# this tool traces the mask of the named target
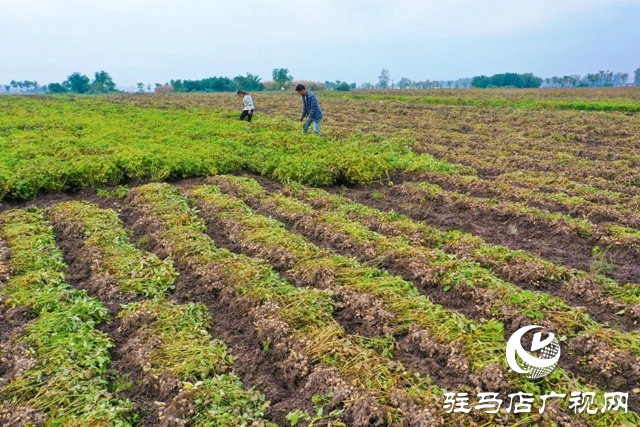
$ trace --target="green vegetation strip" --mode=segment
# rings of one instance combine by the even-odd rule
[[[122,319],[123,325],[132,324],[140,328],[134,334],[144,350],[139,356],[144,362],[144,372],[157,379],[169,375],[182,380],[182,386],[176,400],[186,399],[193,404],[193,412],[184,414],[194,426],[217,426],[234,427],[255,425],[276,427],[273,423],[264,420],[264,414],[269,405],[262,394],[253,388],[246,390],[238,376],[230,370],[235,359],[222,341],[211,338],[209,331],[211,318],[206,307],[200,303],[191,303],[179,305],[162,298],[126,305],[118,315]]]
[[[0,395],[5,403],[30,407],[47,414],[46,425],[51,426],[69,425],[97,425],[134,426],[140,416],[134,410],[131,402],[118,396],[117,390],[112,390],[105,376],[111,360],[109,350],[113,345],[112,340],[105,334],[95,329],[96,325],[107,320],[107,310],[100,302],[87,296],[85,292],[72,289],[65,281],[66,266],[61,253],[55,242],[55,237],[43,211],[31,208],[27,210],[15,210],[0,214],[0,236],[8,242],[11,257],[8,261],[14,273],[1,293],[9,306],[26,308],[36,318],[26,326],[23,335],[15,340],[29,347],[29,356],[35,359],[35,364],[0,389]]]
[[[217,209],[216,218],[234,220],[242,226],[239,232],[243,240],[254,246],[263,246],[266,250],[283,248],[293,255],[299,256],[293,269],[310,275],[319,268],[328,269],[335,273],[335,281],[344,287],[377,296],[385,303],[385,308],[396,316],[392,321],[397,325],[399,332],[413,324],[417,324],[430,331],[435,338],[443,342],[459,342],[466,350],[465,356],[471,362],[473,370],[477,372],[495,362],[505,367],[504,351],[506,347],[503,324],[493,319],[487,321],[475,322],[456,312],[445,310],[420,294],[411,283],[377,269],[363,266],[352,258],[335,255],[308,242],[299,235],[288,232],[282,223],[255,213],[242,201],[222,193],[217,186],[201,186],[189,191],[190,195],[198,200],[201,206],[209,205]],[[535,383],[508,371],[511,389],[522,390],[537,395],[558,388],[569,390],[593,388],[583,379],[558,369],[543,380]],[[607,413],[591,419],[593,425],[608,425],[612,422],[627,422],[639,419],[636,414],[623,414]]]
[[[189,420],[197,426],[248,426],[255,422],[262,426],[275,425],[264,420],[263,416],[268,406],[263,395],[254,389],[246,390],[238,376],[230,370],[235,359],[229,352],[223,341],[212,339],[209,330],[212,320],[205,305],[198,303],[179,305],[163,297],[173,288],[177,273],[170,258],[161,261],[154,255],[136,248],[131,242],[116,212],[109,209],[102,209],[90,203],[73,201],[57,204],[52,208],[51,219],[59,225],[67,225],[79,227],[86,246],[97,249],[100,256],[97,262],[101,271],[115,275],[120,290],[137,295],[158,297],[153,299],[125,305],[118,315],[124,326],[135,325],[134,339],[145,352],[138,355],[145,373],[155,378],[160,378],[167,374],[182,381],[181,393],[185,393],[194,406],[194,412],[188,415]]]
[[[250,124],[238,121],[235,112],[199,108],[166,110],[110,103],[101,98],[69,96],[65,97],[0,97],[0,179],[0,197],[31,198],[44,191],[59,191],[74,188],[114,185],[127,179],[160,179],[211,175],[245,169],[283,181],[294,181],[314,185],[331,185],[340,180],[362,184],[385,178],[391,170],[424,171],[444,171],[456,169],[454,165],[411,150],[415,142],[407,139],[389,138],[356,133],[344,138],[303,135],[296,122],[262,116]]]
[[[306,343],[306,350],[314,362],[337,368],[341,376],[351,384],[372,394],[383,404],[390,405],[391,395],[399,390],[407,394],[422,407],[438,407],[443,392],[431,383],[431,379],[416,376],[404,370],[400,364],[391,364],[389,359],[370,349],[362,347],[359,338],[348,335],[332,317],[334,306],[331,293],[311,288],[296,288],[283,279],[266,263],[217,248],[206,233],[206,226],[188,200],[180,196],[175,188],[165,184],[149,184],[132,190],[130,196],[132,205],[159,220],[162,226],[158,232],[177,256],[189,264],[213,265],[234,288],[236,295],[250,298],[258,304],[274,304],[280,309],[274,312],[278,319],[286,323],[292,335]],[[400,412],[391,411],[388,422],[399,422],[401,418]],[[460,418],[452,417],[451,422],[460,422]]]
[[[602,111],[640,112],[640,102],[611,100],[599,101],[573,100],[543,99],[523,99],[500,97],[441,96],[419,95],[408,95],[385,93],[366,93],[342,94],[334,92],[324,92],[321,97],[331,98],[379,101],[397,101],[430,105],[443,105],[477,107],[502,107],[532,109],[559,110]]]
[[[85,246],[96,248],[102,256],[98,263],[102,271],[116,277],[119,288],[123,291],[134,295],[155,296],[166,295],[169,290],[174,288],[174,284],[177,274],[170,258],[161,261],[156,255],[137,249],[130,241],[116,212],[109,209],[101,209],[91,203],[75,201],[56,204],[51,211],[51,218],[53,222],[60,224],[76,223],[80,226]]]
[[[336,237],[349,239],[360,247],[359,252],[371,261],[386,258],[394,260],[415,258],[434,275],[432,280],[445,291],[454,286],[475,286],[491,290],[497,294],[488,301],[492,315],[498,316],[516,310],[533,320],[548,319],[558,324],[558,333],[569,339],[587,333],[595,334],[600,341],[620,350],[628,352],[636,356],[640,355],[640,336],[636,332],[626,333],[615,330],[591,320],[583,310],[572,308],[561,299],[541,292],[528,291],[498,278],[488,270],[471,261],[458,259],[438,249],[433,249],[413,244],[405,237],[388,237],[375,232],[356,221],[351,220],[348,213],[358,210],[362,213],[370,213],[368,208],[344,199],[337,211],[325,210],[316,211],[312,221],[321,226],[326,224],[339,233]],[[216,177],[216,181],[231,182],[246,191],[245,197],[250,195],[266,202],[279,215],[293,221],[298,213],[310,214],[314,213],[313,208],[307,204],[279,194],[270,195],[254,180],[243,178],[225,177]],[[322,190],[306,190],[308,195],[326,206],[340,197],[331,196]],[[367,247],[374,250],[367,253]]]

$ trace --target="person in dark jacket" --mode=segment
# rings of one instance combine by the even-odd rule
[[[323,114],[315,94],[309,91],[307,91],[304,85],[298,84],[295,90],[302,96],[303,107],[302,116],[300,122],[304,121],[303,128],[304,134],[308,133],[309,128],[312,122],[315,135],[320,135],[320,124],[323,118]]]

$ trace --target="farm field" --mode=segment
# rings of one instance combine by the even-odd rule
[[[0,408],[1,426],[496,426],[640,426],[640,91],[637,87],[581,90],[487,90],[373,91],[317,93],[325,115],[321,137],[300,134],[300,97],[290,93],[255,93],[256,115],[252,123],[238,121],[238,100],[233,94],[192,94],[28,97],[0,96]],[[562,354],[557,368],[543,379],[531,380],[510,369],[504,356],[509,336],[526,325],[539,325],[557,334]],[[580,411],[570,405],[571,392],[594,392],[593,408],[603,408],[605,392],[628,393],[628,410]],[[537,397],[559,392],[567,397],[547,400],[543,412],[538,398],[530,412],[512,413],[508,396],[520,391]],[[497,414],[473,409],[479,392],[497,392],[504,401]],[[471,411],[446,411],[448,393],[468,393]]]

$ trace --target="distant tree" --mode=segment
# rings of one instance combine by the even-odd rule
[[[332,90],[337,86],[335,82],[327,81],[325,81],[324,84],[327,88],[327,89]]]
[[[596,86],[598,82],[599,76],[598,74],[594,73],[588,73],[586,76],[586,81],[589,86]]]
[[[298,85],[296,84],[301,84],[305,86],[306,89],[313,91],[321,91],[326,90],[328,89],[325,83],[317,81],[307,80],[293,80],[295,81],[291,82],[291,86],[294,87]]]
[[[380,75],[378,78],[378,84],[375,86],[380,89],[387,89],[389,86],[391,81],[391,77],[388,69],[383,68],[381,71]]]
[[[536,76],[531,73],[520,74],[521,84],[520,82],[521,86],[517,86],[515,87],[532,88],[538,88],[541,86],[542,82],[542,78]]]
[[[181,92],[182,90],[182,85],[183,87],[182,81],[181,79],[175,80],[171,79],[169,85],[173,87],[175,92]]]
[[[138,84],[137,82],[138,93],[144,93],[145,87],[144,83],[140,82]]]
[[[375,87],[372,83],[368,82],[363,82],[360,86],[361,89],[373,89]]]
[[[636,86],[640,86],[640,68],[639,68],[634,71],[634,83]]]
[[[12,85],[4,85],[4,89],[5,87],[6,92],[10,92],[11,86]]]
[[[598,76],[598,85],[601,86],[613,86],[614,76],[613,72],[606,70],[608,71],[599,71]]]
[[[627,83],[629,77],[628,73],[616,72],[613,76],[613,84],[614,86],[618,86],[623,85]]]
[[[275,89],[279,89],[287,87],[292,80],[293,82],[293,76],[289,75],[289,70],[286,68],[275,68],[272,73],[272,77],[275,84]]]
[[[398,87],[401,89],[406,89],[410,87],[412,83],[411,80],[405,77],[403,77],[399,80],[398,85]]]
[[[339,91],[350,91],[351,87],[350,86],[347,82],[341,82],[340,84],[336,86],[334,90]]]
[[[482,88],[495,87],[536,88],[541,86],[543,79],[535,76],[531,73],[520,74],[514,73],[504,73],[502,74],[497,74],[490,77],[484,76],[477,76],[472,79],[471,82],[472,87]],[[555,82],[562,83],[562,79],[555,78]]]
[[[480,75],[482,76],[477,76],[472,78],[471,85],[472,87],[481,88],[486,88],[490,83],[490,78],[484,75]]]
[[[579,85],[580,85],[581,80],[581,76],[579,75],[573,74],[575,75],[570,76],[570,83],[572,87],[576,87]]]
[[[19,88],[20,92],[24,91],[31,92],[31,91],[36,92],[39,86],[37,82],[38,81],[33,81],[25,80],[23,81],[13,81],[15,84],[14,88],[15,87]]]
[[[89,92],[90,88],[90,81],[89,77],[78,72],[75,72],[69,76],[68,76],[66,81],[69,89],[72,91],[80,94]]]
[[[233,80],[236,86],[236,89],[239,89],[247,91],[261,91],[264,89],[264,85],[261,81],[260,77],[247,72],[247,76],[236,76]]]
[[[357,88],[357,84],[355,83],[348,84],[350,83],[344,82],[338,79],[334,82],[329,81],[325,81],[324,84],[325,88],[331,90],[340,90],[344,91],[348,90],[355,89]],[[346,89],[346,86],[350,87],[348,88],[350,89]],[[342,89],[338,89],[339,86]]]
[[[68,91],[64,86],[59,83],[51,83],[47,86],[49,91],[53,93],[64,93]]]
[[[227,77],[212,77],[199,80],[193,80],[175,81],[179,86],[174,86],[176,91],[181,92],[229,92],[237,90],[236,85],[233,80]]]
[[[115,91],[116,85],[111,77],[107,72],[103,71],[99,71],[94,73],[94,80],[91,85],[91,88],[94,93],[109,93]]]
[[[619,76],[619,84],[623,85],[627,83],[629,78],[629,74],[627,73],[617,73],[617,76]]]

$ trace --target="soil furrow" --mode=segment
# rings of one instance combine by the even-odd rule
[[[15,335],[29,320],[25,309],[21,307],[12,308],[5,303],[5,298],[1,293],[5,286],[11,274],[11,269],[8,262],[10,255],[9,248],[6,241],[0,238],[0,358],[2,357],[3,351],[3,345],[9,340],[11,336]],[[0,378],[4,376],[4,370],[1,358],[0,361]]]
[[[276,238],[274,233],[272,237],[266,237],[270,232],[268,228],[277,229],[275,225],[261,225],[256,215],[244,211],[239,207],[235,207],[234,201],[215,196],[215,189],[202,187],[194,190],[197,198],[202,198],[202,202],[197,203],[203,214],[209,221],[223,224],[219,228],[220,232],[226,235],[221,239],[228,239],[230,245],[240,244],[242,249],[269,260],[277,265],[282,264],[282,268],[292,268],[296,263],[296,257],[282,248],[265,243]],[[601,370],[616,374],[615,381],[626,381],[613,369],[617,367],[613,364],[597,367],[593,364],[586,369],[590,382],[605,385],[612,383],[598,377],[602,374]],[[474,310],[474,318],[480,321],[485,314],[480,312],[478,307],[474,307],[473,300],[484,295],[480,294],[468,298],[464,295],[459,295],[456,300],[467,309]],[[624,370],[631,370],[629,356],[623,352],[604,346],[607,350],[607,354],[616,357],[615,362],[624,362]],[[320,280],[332,280],[331,268],[325,269],[326,277],[321,279],[317,276],[308,275],[309,283],[316,283]],[[566,357],[562,364],[567,372],[583,373],[573,367],[574,360]],[[303,231],[302,233],[311,242],[321,245],[327,241]],[[345,237],[334,235],[329,240],[327,246],[334,246],[336,241],[345,242]],[[300,247],[299,252],[307,252],[299,243],[293,243],[295,239],[287,245]],[[246,216],[241,222],[237,222],[233,219],[235,214],[239,217]],[[577,354],[579,345],[575,345],[572,351]],[[626,383],[624,387],[635,387],[635,383],[630,386]],[[589,342],[594,338],[585,335]],[[243,230],[245,224],[249,224],[247,230]],[[256,217],[255,222],[251,218]],[[631,357],[631,363],[635,360]],[[256,235],[255,239],[250,236]],[[593,371],[597,369],[597,374]],[[311,256],[310,252],[307,256]]]
[[[365,262],[383,260],[385,265],[392,273],[400,275],[422,286],[426,283],[434,281],[440,267],[428,267],[435,259],[442,258],[442,253],[432,249],[430,242],[411,234],[406,234],[387,222],[382,224],[379,217],[365,215],[355,209],[350,213],[338,213],[338,206],[348,205],[354,207],[348,199],[338,200],[328,199],[329,195],[318,191],[307,193],[280,186],[271,189],[272,193],[258,193],[249,195],[236,185],[237,181],[224,176],[210,179],[229,193],[241,198],[252,207],[264,214],[271,215],[284,222],[291,227],[308,231],[316,237],[321,234],[325,239],[324,246],[350,250],[349,254]],[[580,312],[585,309],[595,320],[627,332],[637,330],[640,313],[640,303],[632,304],[625,304],[604,295],[603,287],[594,278],[577,276],[560,283],[554,282],[523,280],[516,281],[519,287],[533,291],[544,291],[559,298],[562,305],[566,302],[573,305],[573,311]],[[352,224],[357,228],[363,226],[381,234],[371,236],[373,240],[369,242],[358,242],[346,235],[338,233],[332,236],[335,227],[328,226],[332,220]],[[279,199],[278,195],[297,197],[316,210],[304,214],[297,211],[295,206],[287,208],[285,199]],[[463,259],[469,257],[469,250],[463,245],[459,248],[452,244],[443,248]],[[510,268],[502,272],[506,282],[510,282],[515,274]],[[413,254],[401,249],[410,243],[415,246]],[[355,229],[351,231],[356,237],[363,238],[366,232],[359,233]],[[531,276],[525,273],[519,277],[525,279]],[[404,236],[407,240],[399,240],[396,236]],[[412,266],[416,271],[410,271],[407,266]],[[624,316],[618,315],[622,309]],[[477,260],[471,256],[472,262]],[[496,268],[493,264],[488,268]]]
[[[566,370],[584,376],[594,383],[605,388],[610,387],[621,388],[628,391],[640,385],[640,368],[636,358],[607,344],[598,341],[597,337],[587,333],[568,342],[568,348],[573,356],[562,361],[561,366]],[[490,289],[464,286],[455,286],[448,292],[443,292],[437,287],[430,285],[435,278],[435,273],[429,271],[430,260],[426,257],[421,259],[402,258],[394,259],[393,255],[382,262],[384,267],[394,274],[398,274],[413,282],[417,288],[435,302],[448,308],[458,310],[470,318],[478,320],[484,317],[495,317],[491,307],[497,306],[502,297]],[[365,262],[369,262],[376,259],[385,259],[385,254],[377,252],[374,246],[358,243],[349,236],[334,229],[326,224],[318,224],[313,215],[296,212],[287,213],[285,209],[277,209],[273,202],[267,200],[262,202],[249,198],[249,204],[258,211],[282,221],[294,232],[300,233],[312,242],[323,247],[334,249],[340,253],[349,254]],[[505,323],[505,331],[508,336],[522,326],[530,324],[531,320],[514,309],[507,311],[503,309],[498,318]],[[238,193],[238,188],[226,181],[224,177],[215,177],[214,181],[222,186],[225,192]],[[538,320],[537,323],[557,331],[560,326],[549,320]],[[597,360],[588,357],[596,342],[600,356]],[[269,258],[273,253],[263,249],[255,254]],[[229,224],[225,229],[238,229],[238,225]],[[247,243],[246,247],[253,248],[259,247],[254,243]],[[201,206],[203,210],[207,207]]]
[[[52,422],[64,424],[73,420],[79,423],[100,424],[107,420],[129,427],[137,416],[132,403],[120,394],[118,388],[109,382],[107,371],[111,362],[109,350],[113,345],[112,340],[98,328],[108,320],[107,310],[99,301],[71,287],[67,282],[67,266],[44,211],[36,208],[4,212],[0,218],[1,232],[7,240],[10,251],[9,261],[13,274],[2,292],[8,299],[3,303],[25,308],[32,320],[24,325],[24,334],[14,334],[3,349],[3,358],[7,355],[9,372],[2,373],[8,381],[1,389],[0,421],[9,426],[33,423],[39,425]]]
[[[406,331],[399,331],[391,323],[394,315],[385,309],[380,299],[369,293],[352,291],[335,282],[335,273],[328,269],[324,278],[316,276],[305,277],[304,271],[292,268],[303,261],[296,255],[283,248],[266,248],[244,239],[239,234],[243,228],[241,224],[228,218],[219,218],[211,207],[203,203],[196,202],[209,226],[208,233],[217,245],[235,252],[267,260],[285,279],[300,286],[318,287],[324,290],[329,290],[334,294],[337,306],[334,315],[336,321],[342,325],[348,333],[374,339],[392,335],[403,346],[392,346],[401,350],[394,354],[394,358],[407,366],[412,365],[421,375],[431,377],[438,385],[448,390],[455,389],[466,384],[479,383],[477,376],[472,375],[468,361],[459,355],[463,352],[458,346],[434,341],[429,332],[417,325],[411,327],[411,335],[420,336],[425,341],[429,340],[435,346],[429,349],[435,357],[429,361],[418,361],[416,355],[421,353],[420,345],[410,346],[411,341]],[[506,384],[503,380],[497,384],[490,384],[488,388],[499,385],[500,390],[506,391]]]
[[[108,322],[100,325],[100,329],[111,337],[116,345],[111,351],[112,361],[109,371],[112,380],[122,380],[131,382],[133,388],[123,393],[136,404],[137,410],[145,413],[141,426],[150,426],[160,425],[158,405],[154,404],[155,401],[166,401],[176,396],[178,392],[175,387],[161,392],[159,383],[151,381],[144,373],[141,367],[127,359],[127,347],[131,345],[126,336],[119,332],[123,322],[117,315],[123,306],[132,302],[144,299],[118,290],[117,281],[112,275],[101,273],[99,267],[100,255],[96,249],[89,247],[84,244],[79,226],[69,221],[57,221],[53,224],[58,246],[62,249],[68,268],[68,281],[71,286],[79,289],[86,290],[89,295],[101,301],[107,308],[112,319]],[[176,385],[174,380],[171,385]]]
[[[236,289],[238,274],[251,273],[259,264],[248,264],[244,261],[224,256],[219,261],[208,262],[198,259],[198,254],[181,247],[166,237],[171,233],[171,226],[164,223],[152,213],[149,205],[134,194],[131,199],[131,208],[122,213],[124,222],[134,230],[136,236],[143,237],[145,247],[162,257],[172,252],[177,256],[177,265],[181,273],[174,296],[179,300],[196,300],[204,303],[218,320],[215,331],[218,336],[223,337],[233,351],[239,358],[235,368],[247,385],[255,385],[264,391],[272,405],[266,416],[281,425],[288,425],[285,417],[291,410],[302,409],[311,413],[314,409],[310,402],[313,395],[325,395],[333,388],[335,392],[328,407],[340,407],[344,405],[342,417],[354,426],[385,425],[386,421],[384,405],[377,403],[371,396],[344,382],[335,370],[319,364],[309,364],[319,355],[308,354],[304,340],[290,335],[289,327],[277,318],[278,304],[273,302],[260,302]],[[226,270],[225,262],[237,262],[238,267],[233,274]],[[413,408],[407,416],[421,417],[420,412]]]
[[[102,328],[116,342],[109,373],[115,382],[131,384],[124,394],[135,402],[138,411],[143,415],[141,426],[166,426],[183,425],[195,419],[220,421],[226,417],[225,426],[234,420],[216,412],[207,404],[200,403],[223,391],[234,396],[228,401],[219,401],[217,406],[231,411],[244,398],[258,399],[243,408],[246,420],[261,421],[260,395],[250,391],[245,397],[242,386],[235,377],[227,372],[232,361],[223,342],[213,339],[206,329],[209,322],[199,306],[192,304],[176,304],[164,299],[177,276],[170,260],[160,261],[150,253],[144,253],[130,244],[114,210],[101,210],[94,205],[73,202],[54,205],[51,215],[59,244],[63,249],[71,275],[70,281],[104,302],[115,319]]]
[[[5,301],[5,296],[0,295],[0,389],[27,369],[34,366],[35,361],[28,353],[28,348],[24,345],[15,343],[24,333],[23,327],[30,321],[26,308],[19,306],[12,309]],[[30,407],[11,405],[0,403],[0,419],[5,427],[22,426],[30,422],[39,423],[44,422],[44,414]],[[11,268],[8,261],[10,257],[9,247],[5,239],[0,239],[0,293],[4,288],[11,274]]]
[[[195,301],[205,304],[216,321],[212,326],[212,334],[223,340],[238,359],[233,368],[243,379],[247,386],[259,388],[272,403],[273,407],[304,408],[297,399],[298,389],[303,384],[296,384],[295,380],[276,367],[283,361],[271,353],[263,352],[258,334],[254,325],[256,319],[252,315],[252,311],[255,307],[255,302],[250,299],[244,299],[236,296],[215,266],[204,266],[188,261],[177,252],[176,265],[180,274],[172,298],[180,303]],[[120,215],[125,227],[133,231],[133,240],[146,250],[162,258],[166,258],[176,252],[171,243],[160,237],[158,232],[163,226],[160,222],[139,210],[134,206],[124,208]],[[270,409],[270,416],[274,417],[275,409]]]

